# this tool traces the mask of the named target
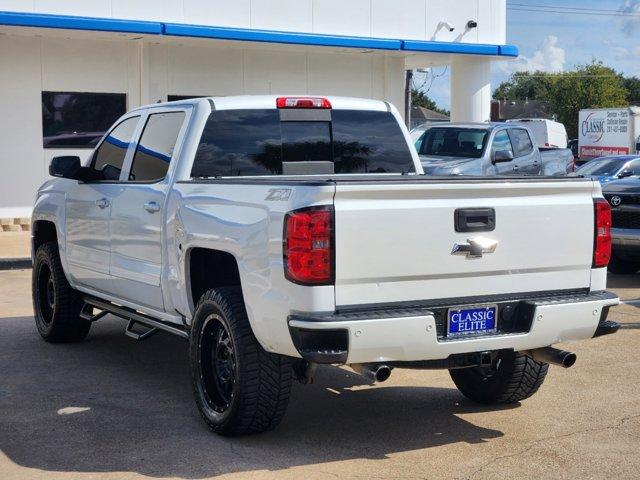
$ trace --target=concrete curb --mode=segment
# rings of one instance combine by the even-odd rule
[[[30,269],[32,266],[32,262],[30,257],[24,257],[22,258],[0,258],[0,271],[5,270],[26,269]]]

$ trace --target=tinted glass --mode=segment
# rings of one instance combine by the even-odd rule
[[[447,156],[477,158],[482,156],[488,134],[486,130],[482,129],[460,128],[453,128],[431,127],[426,133],[419,153],[424,155]]]
[[[492,153],[499,151],[509,151],[513,156],[513,150],[511,142],[508,134],[506,130],[502,130],[497,133],[494,138],[492,148]]]
[[[283,160],[286,166],[285,173],[306,171],[294,165],[304,162],[324,162],[323,166],[307,170],[311,173],[333,172],[338,173],[381,172],[399,173],[413,171],[414,167],[409,147],[397,122],[390,112],[331,110],[332,122],[318,121],[280,121],[280,112],[275,110],[238,110],[213,112],[206,124],[191,173],[194,177],[271,175],[283,173]]]
[[[42,92],[42,107],[43,141],[44,148],[93,148],[113,123],[126,112],[126,94],[98,93]]]
[[[357,173],[361,172],[378,173],[398,173],[414,171],[414,165],[410,150],[400,127],[394,116],[389,112],[381,112],[346,110],[333,110],[332,115],[334,166],[336,173]]]
[[[102,178],[106,180],[118,180],[127,151],[137,124],[140,117],[136,116],[123,121],[114,128],[105,139],[95,153],[92,165],[94,169],[102,174]]]
[[[281,123],[282,151],[282,158],[283,162],[326,161],[332,161],[330,122],[313,122],[288,121]]]
[[[509,135],[511,139],[514,150],[514,156],[519,157],[530,154],[533,150],[533,145],[527,131],[523,129],[509,129]]]
[[[209,118],[203,132],[191,172],[194,177],[269,175],[282,173],[281,140],[279,114],[278,110],[229,110],[213,112]]]
[[[185,112],[167,112],[165,113],[151,114],[148,119],[135,152],[129,179],[133,181],[150,181],[159,180],[165,177],[171,160],[178,135],[185,117]]]

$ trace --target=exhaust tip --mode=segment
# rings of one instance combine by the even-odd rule
[[[568,353],[568,354],[564,356],[561,363],[564,368],[569,368],[574,365],[577,359],[577,357],[575,353]]]
[[[383,382],[387,380],[390,377],[391,373],[391,369],[387,366],[380,366],[375,373],[375,378],[377,382]]]

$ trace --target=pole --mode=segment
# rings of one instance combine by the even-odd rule
[[[411,108],[412,100],[411,91],[413,72],[412,70],[406,70],[405,96],[405,121],[406,125],[410,130],[411,120]]]

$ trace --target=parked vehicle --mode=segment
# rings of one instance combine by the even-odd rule
[[[612,156],[596,158],[583,165],[576,170],[575,175],[579,175],[588,176],[599,181],[602,186],[612,181],[628,177],[640,175],[640,155],[632,156]]]
[[[604,196],[611,205],[612,215],[612,257],[608,267],[612,273],[621,274],[632,274],[640,270],[640,177],[630,177],[625,179],[613,181],[603,187]]]
[[[640,107],[631,106],[623,108],[588,109],[580,110],[579,115],[579,155],[581,163],[597,157],[617,155],[640,154]]]
[[[54,177],[39,189],[33,215],[33,296],[37,330],[49,342],[80,341],[86,337],[92,323],[108,313],[127,319],[126,335],[141,341],[160,330],[188,339],[193,390],[199,411],[211,429],[227,436],[273,429],[285,414],[293,377],[308,384],[317,364],[346,364],[372,381],[386,381],[393,368],[448,369],[459,390],[473,401],[490,404],[515,403],[534,394],[545,379],[549,363],[570,367],[576,355],[551,348],[553,344],[613,333],[619,325],[606,320],[608,307],[619,303],[616,295],[606,292],[606,267],[610,254],[609,209],[597,182],[582,178],[523,177],[468,179],[433,178],[424,174],[398,111],[386,102],[334,97],[245,96],[198,99],[136,108],[120,119],[98,145],[86,167],[76,157],[54,157],[49,170]]]
[[[425,131],[429,129],[432,124],[422,124],[410,130],[410,137],[413,144],[417,151],[419,151]]]
[[[419,156],[425,173],[433,175],[565,175],[573,168],[573,157],[569,149],[551,149],[541,152],[535,145],[528,127],[506,123],[487,123],[469,124],[451,123],[431,127],[424,134],[419,141]]]
[[[522,119],[514,119],[506,120],[506,122],[515,125],[522,125],[528,128],[533,137],[534,144],[539,147],[567,148],[568,144],[568,137],[565,127],[562,123],[547,119],[535,118],[524,118]]]
[[[570,141],[569,139],[567,146],[571,151],[574,157],[574,161],[576,162],[576,165],[579,161],[579,150],[578,139],[571,139]]]

